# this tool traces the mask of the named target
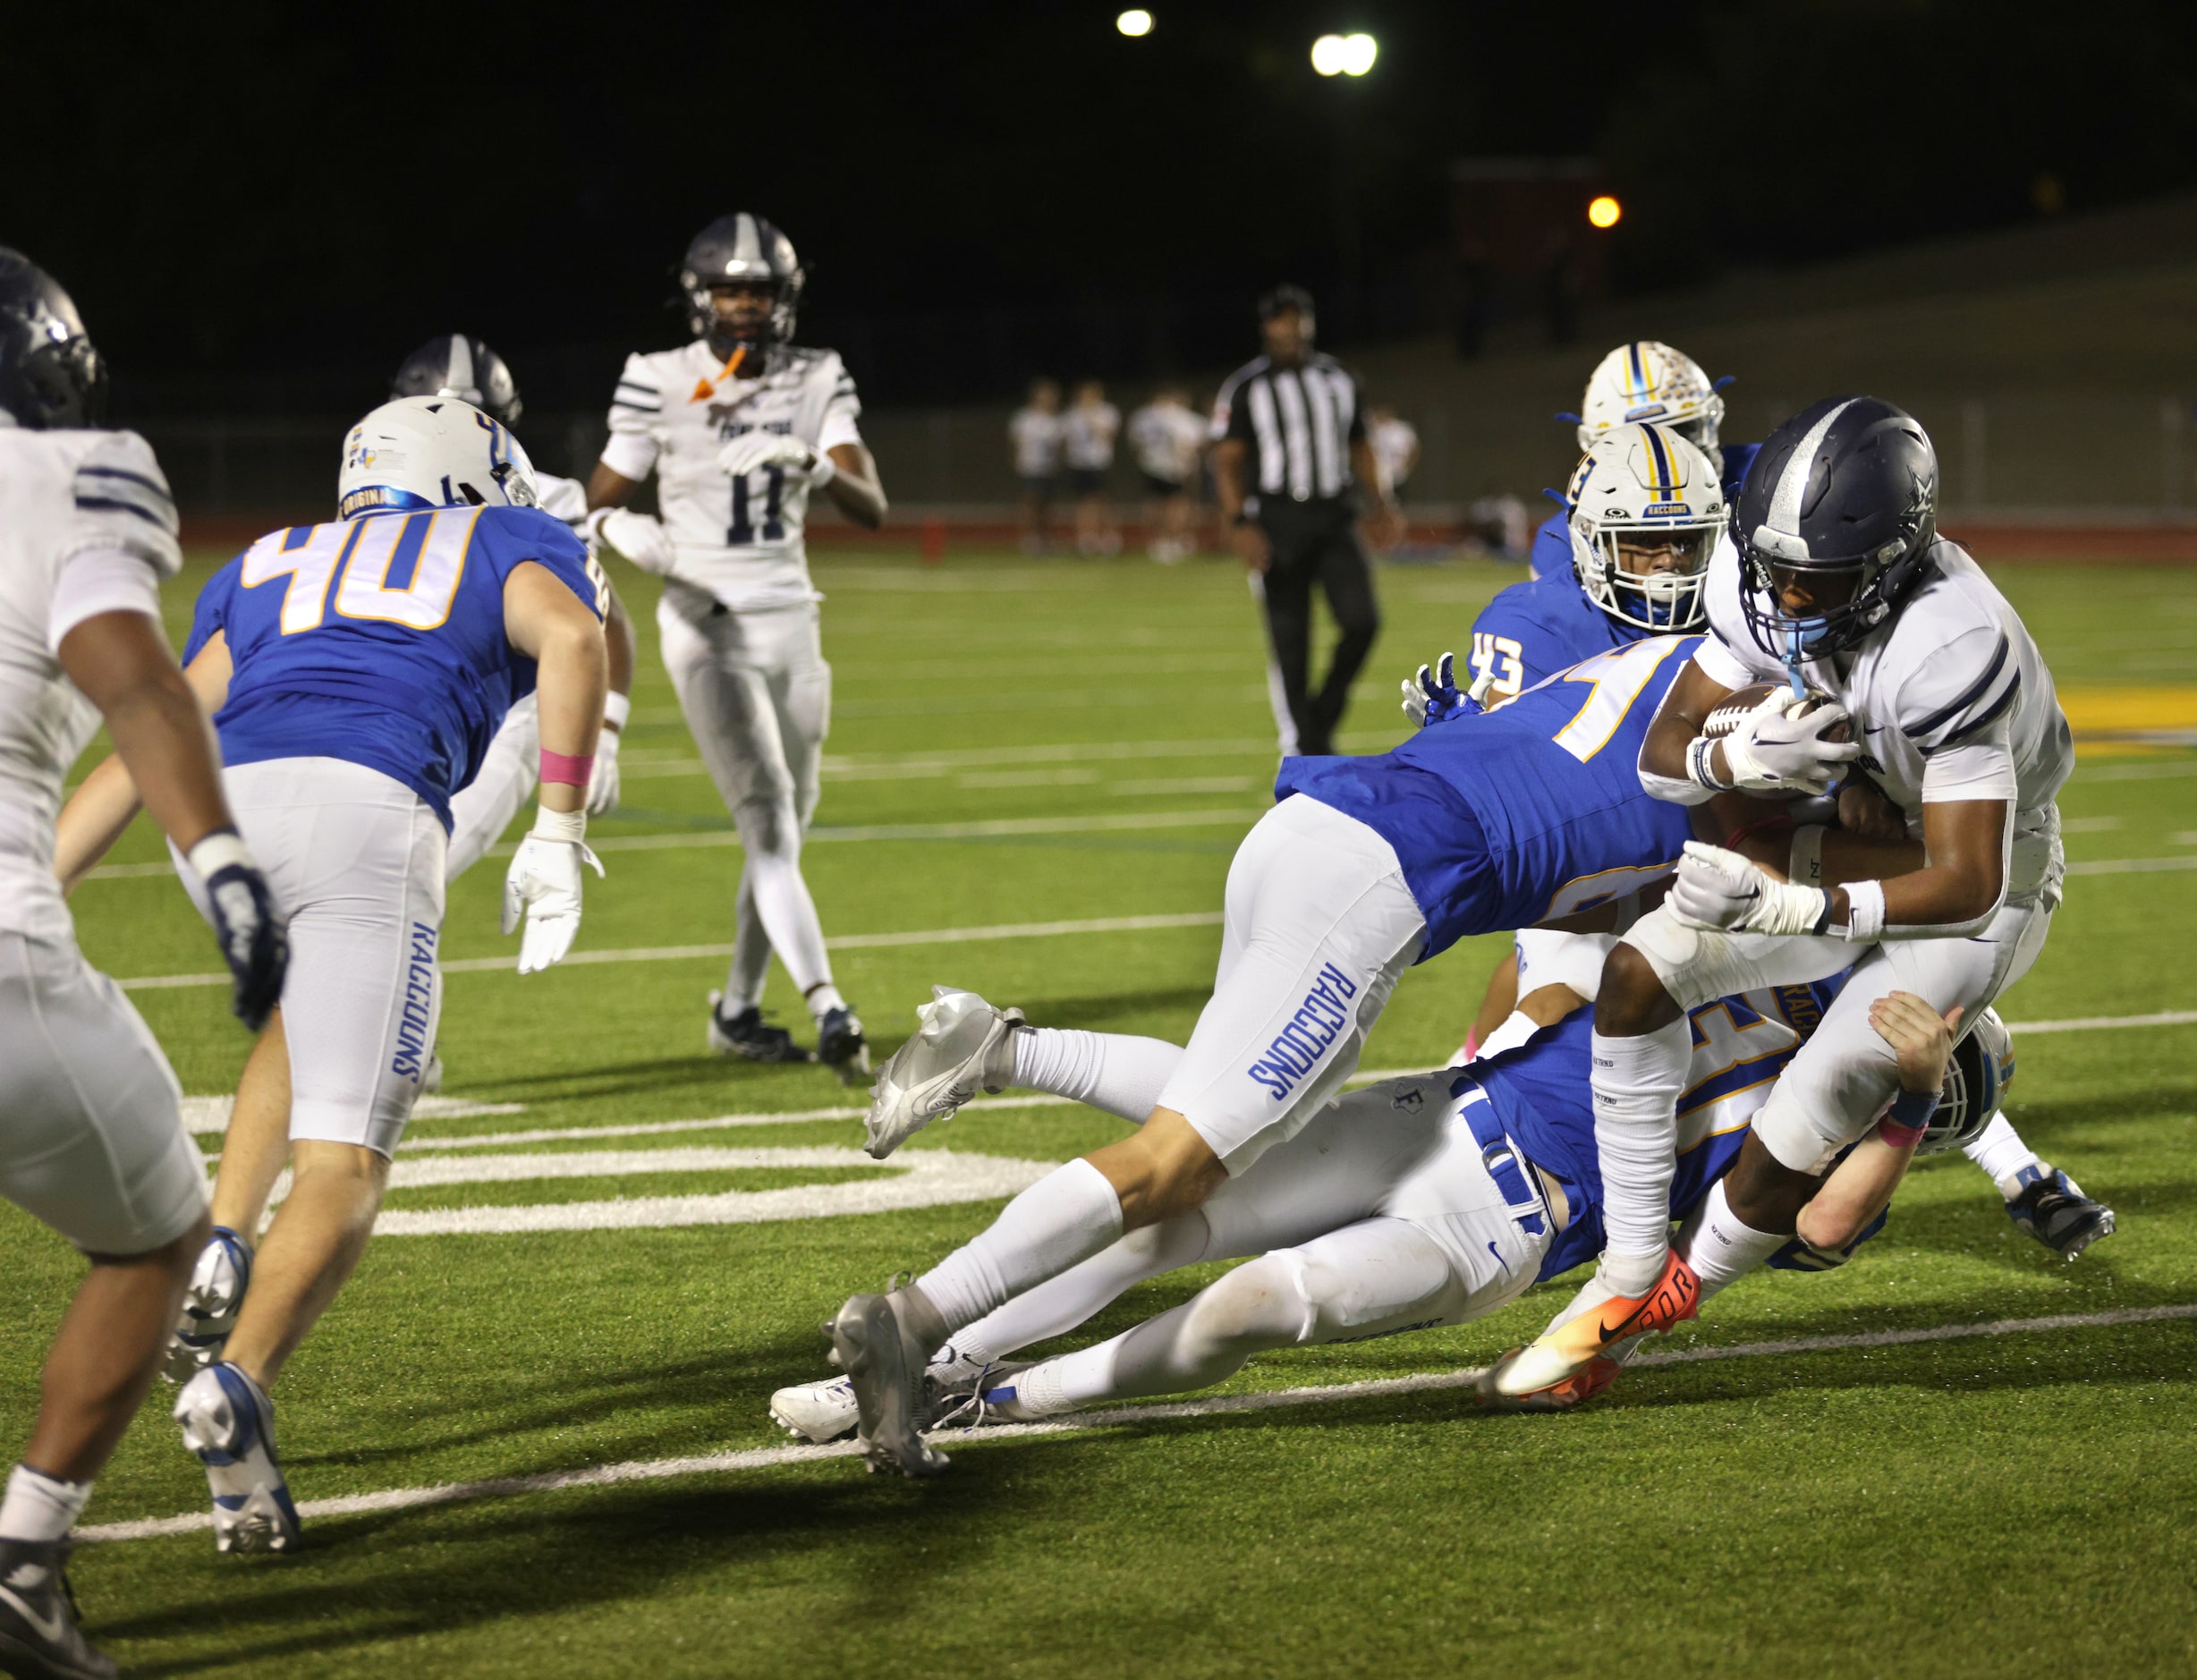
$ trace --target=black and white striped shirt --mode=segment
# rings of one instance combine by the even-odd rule
[[[1335,502],[1353,488],[1352,445],[1365,437],[1358,380],[1331,357],[1315,352],[1294,368],[1284,368],[1262,355],[1245,365],[1224,382],[1216,403],[1210,432],[1213,438],[1243,440],[1251,454],[1251,493],[1263,501]]]

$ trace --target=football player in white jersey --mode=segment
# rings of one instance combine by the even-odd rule
[[[1886,1114],[1901,1122],[1893,1061],[1869,1021],[1878,1001],[1898,989],[1973,1023],[2036,961],[2060,897],[2064,870],[2056,796],[2073,767],[2072,736],[2041,657],[2017,615],[1967,553],[1936,532],[1937,458],[1923,428],[1896,407],[1872,398],[1829,398],[1811,405],[1773,434],[1752,464],[1706,590],[1712,635],[1673,687],[1641,751],[1641,784],[1655,795],[1689,804],[1733,789],[1769,796],[1822,792],[1858,761],[1922,842],[1889,845],[1812,827],[1796,829],[1786,870],[1769,870],[1725,849],[1691,844],[1666,903],[1622,937],[1600,975],[1593,1047],[1598,1147],[1607,1188],[1607,1243],[1597,1277],[1497,1380],[1510,1396],[1561,1383],[1643,1323],[1681,1316],[1786,1242],[1830,1159]],[[1850,962],[1865,950],[1820,1029],[1781,1077],[1739,1159],[1671,1252],[1665,1197],[1672,1171],[1675,1105],[1691,1050],[1684,1010],[1728,992],[1821,978]],[[1718,734],[1710,717],[1743,686],[1786,682]]]
[[[225,799],[212,740],[161,628],[157,584],[181,568],[174,506],[150,447],[134,432],[99,430],[105,373],[67,294],[20,253],[0,247],[0,1192],[74,1243],[91,1263],[49,1352],[34,1433],[0,1500],[0,1663],[17,1675],[112,1676],[115,1666],[83,1639],[63,1574],[70,1530],[148,1388],[192,1264],[209,1231],[203,1163],[182,1123],[177,1084],[157,1042],[118,988],[83,960],[53,869],[54,827],[64,774],[103,718],[157,821],[212,888],[215,929],[236,981],[235,1011],[256,1030],[279,997],[288,957],[284,929]]]
[[[836,988],[817,910],[800,868],[800,849],[819,798],[821,749],[828,726],[831,675],[820,650],[819,601],[807,568],[802,525],[810,496],[819,489],[847,518],[874,530],[887,506],[874,462],[859,433],[856,387],[836,352],[792,344],[804,276],[790,240],[767,220],[744,212],[715,220],[689,246],[681,275],[693,341],[681,349],[629,356],[609,412],[610,439],[587,488],[591,527],[612,549],[666,580],[657,614],[666,665],[702,757],[737,826],[745,854],[736,907],[735,948],[723,992],[711,994],[706,1041],[715,1052],[772,1063],[810,1059],[786,1030],[764,1023],[759,1005],[774,948],[803,997],[819,1031],[816,1056],[849,1081],[869,1071],[861,1023]],[[623,507],[652,471],[657,475],[661,522]]]
[[[539,756],[539,699],[532,693],[512,707],[474,780],[452,800],[453,826],[445,863],[446,878],[453,881],[480,859],[503,834],[536,786]],[[508,364],[480,338],[452,334],[432,338],[406,358],[392,381],[390,396],[443,395],[466,402],[515,432],[523,409],[522,396]],[[631,713],[631,692],[638,648],[635,631],[617,591],[607,584],[608,607],[604,624],[610,683],[586,810],[592,818],[615,810],[619,801],[618,748]],[[584,485],[535,469],[540,508],[578,530],[588,512]]]

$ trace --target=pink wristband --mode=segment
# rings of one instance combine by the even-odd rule
[[[1887,1116],[1879,1122],[1877,1132],[1881,1140],[1892,1147],[1902,1149],[1913,1148],[1918,1145],[1927,1133],[1927,1125],[1912,1127],[1903,1124]]]
[[[544,784],[564,784],[586,789],[590,784],[595,755],[578,756],[563,754],[542,749],[539,757],[539,781]]]

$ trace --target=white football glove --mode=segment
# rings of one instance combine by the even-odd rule
[[[585,809],[590,816],[601,816],[616,810],[620,796],[620,783],[617,755],[622,736],[620,730],[606,726],[599,732],[595,759],[591,773]]]
[[[589,537],[615,551],[640,569],[657,575],[667,575],[673,569],[676,558],[669,538],[657,518],[623,508],[599,508],[589,515],[583,526]]]
[[[1688,841],[1666,903],[1679,921],[1693,928],[1771,935],[1822,934],[1828,930],[1830,900],[1824,889],[1777,881],[1743,855],[1723,848]]]
[[[522,976],[545,970],[560,961],[571,949],[581,924],[583,863],[603,876],[603,865],[584,842],[585,812],[556,813],[539,810],[534,828],[521,843],[506,875],[500,929],[506,937],[516,929],[523,914],[525,928],[516,971]]]
[[[734,438],[721,450],[717,457],[717,467],[730,477],[742,477],[754,471],[775,465],[783,467],[789,477],[807,479],[812,487],[819,487],[836,474],[836,470],[827,454],[789,435],[758,431]]]
[[[1747,715],[1724,741],[1725,762],[1734,787],[1743,792],[1823,794],[1839,779],[1842,767],[1858,758],[1862,751],[1858,742],[1835,742],[1821,738],[1830,727],[1849,718],[1845,708],[1834,703],[1825,704],[1796,719],[1786,715],[1790,700],[1777,693]]]

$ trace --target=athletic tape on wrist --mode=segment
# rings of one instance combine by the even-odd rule
[[[1698,785],[1712,792],[1730,792],[1735,784],[1718,777],[1710,763],[1709,755],[1717,744],[1716,739],[1698,735],[1690,744],[1687,752],[1686,767],[1689,778]]]
[[[1854,941],[1873,941],[1881,934],[1885,922],[1885,900],[1883,884],[1876,879],[1847,883],[1848,919],[1843,937]]]
[[[234,829],[220,829],[208,834],[194,844],[186,855],[186,862],[202,881],[209,879],[221,870],[235,866],[256,868],[252,855]]]
[[[587,789],[591,779],[596,754],[580,756],[559,753],[545,748],[540,751],[539,780],[543,784],[559,784]]]
[[[1802,825],[1794,829],[1790,847],[1787,875],[1796,884],[1816,887],[1822,886],[1821,853],[1826,828],[1817,825]]]
[[[811,488],[822,488],[839,474],[837,465],[827,453],[819,449],[814,453],[813,463],[809,475]]]
[[[615,731],[622,730],[629,721],[632,710],[631,696],[613,692],[606,693],[603,721],[605,727]]]
[[[538,807],[537,817],[530,832],[533,836],[553,841],[574,844],[583,843],[588,815],[584,809],[568,812],[556,812]]]

